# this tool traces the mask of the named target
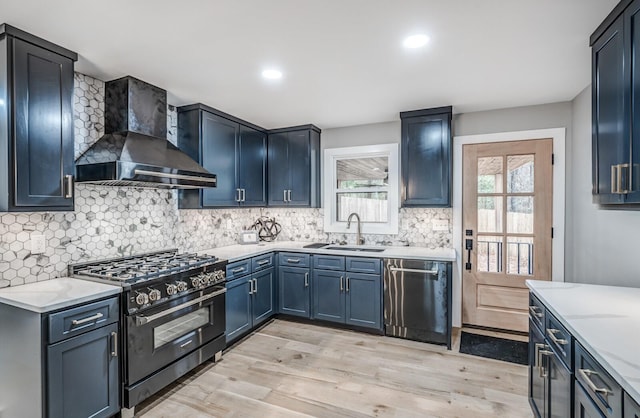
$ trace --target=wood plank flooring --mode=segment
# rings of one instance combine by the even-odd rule
[[[229,350],[218,364],[207,363],[166,390],[138,407],[136,417],[150,418],[233,417],[458,417],[488,418],[501,417],[515,418],[532,416],[527,399],[527,367],[463,354],[438,346],[393,338],[279,320],[275,320]]]

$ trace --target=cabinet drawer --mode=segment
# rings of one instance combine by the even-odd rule
[[[243,260],[228,264],[226,268],[226,277],[227,281],[243,276],[252,272],[251,265],[251,259]]]
[[[274,266],[274,253],[269,254],[260,256],[252,258],[252,271],[255,272]]]
[[[640,418],[640,407],[625,391],[624,396],[624,418]]]
[[[118,297],[108,299],[69,309],[48,315],[48,339],[50,344],[75,336],[111,323],[118,322],[119,316],[119,308]]]
[[[309,262],[310,254],[295,253],[291,253],[283,252],[279,254],[279,264],[283,266],[308,267],[309,267]]]
[[[366,273],[373,274],[380,274],[381,270],[381,260],[377,258],[346,257],[346,270],[350,272]]]
[[[538,326],[540,330],[544,330],[546,325],[545,318],[546,310],[544,306],[540,300],[534,295],[530,292],[529,299],[529,314],[532,321]]]
[[[545,313],[546,326],[544,330],[545,336],[554,350],[568,367],[573,370],[572,363],[573,354],[573,337],[568,331],[549,311]]]
[[[579,343],[575,343],[575,376],[587,393],[591,399],[598,407],[606,417],[617,418],[622,418],[622,398],[623,392],[620,386],[590,354]]]
[[[313,255],[313,267],[317,269],[330,270],[345,271],[345,257],[343,256]]]

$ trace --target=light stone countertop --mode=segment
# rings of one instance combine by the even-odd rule
[[[121,293],[122,287],[65,277],[12,287],[0,288],[0,302],[9,305],[38,313],[45,313],[102,298],[108,296]]]
[[[570,283],[535,281],[528,280],[527,285],[530,289],[587,350],[611,375],[636,402],[640,402],[640,288],[631,288]]]
[[[301,252],[314,254],[340,255],[385,258],[425,259],[439,261],[447,261],[454,262],[456,259],[456,252],[452,249],[430,249],[423,247],[405,247],[401,246],[379,247],[369,246],[363,245],[362,248],[384,248],[383,252],[367,251],[330,250],[324,249],[305,248],[303,247],[313,242],[285,241],[276,241],[278,242],[241,245],[240,244],[209,249],[197,252],[216,256],[221,259],[226,259],[230,262],[238,261],[244,259],[275,251],[282,251]],[[355,247],[352,245],[345,245],[345,247]]]

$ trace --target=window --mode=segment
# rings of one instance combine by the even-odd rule
[[[385,234],[398,234],[398,191],[399,187],[398,164],[398,144],[378,145],[357,147],[326,149],[324,158],[325,188],[325,232],[355,232],[355,226],[348,231],[346,227],[348,216],[352,213],[357,213],[362,221],[362,233]]]

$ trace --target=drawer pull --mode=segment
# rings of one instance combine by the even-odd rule
[[[232,273],[239,273],[245,271],[245,268],[243,267],[238,267],[240,268],[231,269]]]
[[[589,388],[595,393],[599,393],[605,396],[610,395],[608,394],[613,393],[606,388],[601,388],[597,387],[590,377],[592,375],[598,375],[598,372],[588,369],[579,369],[578,372]]]
[[[300,262],[300,259],[295,259],[289,258],[286,260],[288,263],[292,263],[296,264]]]
[[[100,319],[104,316],[102,313],[96,313],[95,315],[78,320],[72,320],[72,322],[71,322],[73,326],[76,326],[91,322],[96,321]]]
[[[542,312],[539,312],[535,309],[538,309],[538,307],[534,305],[530,305],[532,306],[529,306],[529,311],[531,315],[536,317],[538,318],[542,318],[543,316]]]
[[[269,263],[270,261],[269,259],[265,259],[265,260],[258,261],[257,265],[258,264],[260,266],[264,265]]]
[[[547,329],[547,331],[548,335],[552,342],[553,342],[558,345],[567,345],[569,341],[565,339],[561,339],[557,338],[555,334],[560,332],[560,330],[556,329]]]

